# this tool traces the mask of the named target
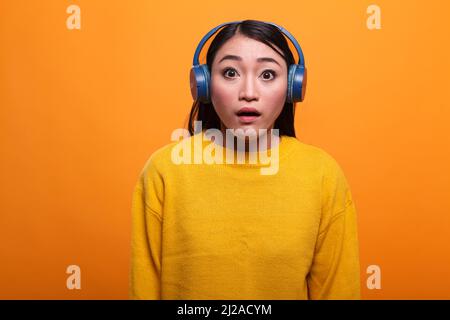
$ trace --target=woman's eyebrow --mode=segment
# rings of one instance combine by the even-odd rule
[[[242,59],[240,56],[232,55],[226,55],[217,63],[219,63],[227,59],[231,60],[242,61]],[[257,58],[257,62],[272,62],[278,64],[280,67],[280,65],[275,59],[268,57],[259,57],[261,58]]]

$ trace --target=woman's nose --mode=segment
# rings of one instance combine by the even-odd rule
[[[239,100],[246,100],[248,101],[258,99],[257,86],[256,88],[255,79],[252,78],[254,77],[249,76],[245,78],[240,89]]]

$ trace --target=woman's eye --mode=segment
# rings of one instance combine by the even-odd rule
[[[227,68],[223,73],[223,75],[230,78],[230,77],[232,78],[236,76],[237,74],[236,70],[231,68]]]
[[[262,74],[263,79],[266,80],[271,80],[275,78],[276,74],[274,71],[270,70],[265,70]],[[273,77],[270,77],[271,76]]]
[[[227,78],[234,78],[239,75],[238,74],[236,70],[232,68],[228,68],[223,71],[223,75]],[[261,77],[262,76],[264,80],[271,80],[275,78],[276,76],[276,75],[275,71],[271,70],[266,70],[262,73]]]

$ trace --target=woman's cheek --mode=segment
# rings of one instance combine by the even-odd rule
[[[274,96],[277,98],[278,102],[281,101],[284,103],[287,93],[287,80],[283,79],[283,81],[279,81],[278,84],[277,88],[276,88]]]
[[[217,108],[224,109],[230,109],[225,107],[229,106],[233,106],[233,102],[234,92],[231,87],[224,85],[223,86],[220,82],[216,82],[214,86],[212,86],[211,93],[212,97],[211,99],[213,103]]]
[[[284,106],[284,104],[286,97],[286,87],[284,86],[280,86],[273,90],[267,92],[269,93],[265,95],[264,98],[267,103],[268,106],[271,106],[272,111],[274,111],[279,108]]]
[[[286,100],[287,90],[287,83],[281,83],[279,87],[273,93],[268,99],[271,99],[271,104],[269,105],[273,106],[274,110],[271,110],[276,113],[278,109],[281,113],[281,110],[284,106]]]

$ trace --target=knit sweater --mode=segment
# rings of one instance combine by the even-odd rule
[[[360,299],[360,272],[356,209],[348,183],[341,168],[332,156],[320,148],[304,143],[293,137],[282,136],[279,143],[278,171],[271,175],[261,174],[262,163],[174,163],[174,152],[183,142],[193,146],[195,137],[202,138],[204,133],[198,133],[179,142],[172,142],[153,152],[139,174],[132,197],[132,229],[129,291],[130,299]],[[213,142],[202,140],[201,148],[205,148]],[[214,144],[225,152],[227,148]]]

